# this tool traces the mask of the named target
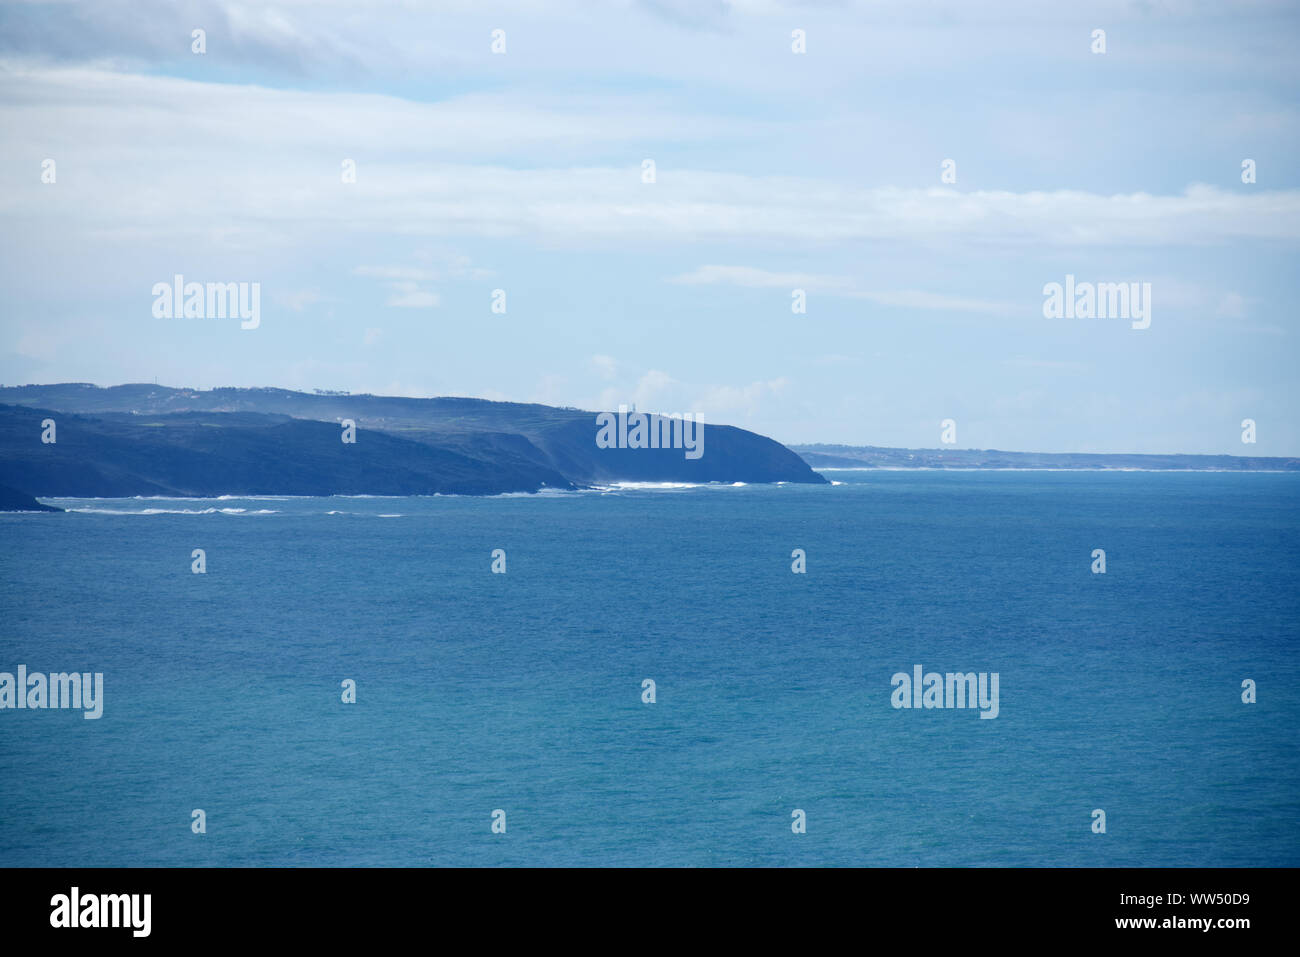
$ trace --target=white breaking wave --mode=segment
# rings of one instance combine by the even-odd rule
[[[728,483],[724,482],[710,482],[700,483],[667,481],[661,482],[639,481],[619,481],[608,485],[598,485],[594,487],[604,493],[621,491],[664,490],[670,491],[699,488],[716,489],[747,487],[749,483],[741,481]],[[775,483],[782,486],[786,483]]]
[[[199,501],[227,501],[231,500],[252,501],[287,501],[297,498],[310,498],[310,496],[258,495],[222,495],[214,497],[210,496],[172,496],[154,495],[150,496],[136,495],[129,498],[135,501],[174,501],[178,502]],[[114,500],[114,497],[88,497],[82,500]]]
[[[565,497],[598,490],[597,488],[587,489],[564,489],[547,487],[534,492],[526,492],[520,491],[506,492],[483,496],[470,496],[451,493],[445,495],[440,493],[434,497],[464,498],[540,498]]]
[[[697,488],[704,487],[706,483],[668,482],[645,482],[628,481],[624,482],[616,482],[609,486],[601,486],[601,488],[611,490],[671,490]]]

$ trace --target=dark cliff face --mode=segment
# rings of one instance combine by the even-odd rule
[[[539,436],[540,444],[565,473],[579,481],[597,483],[613,481],[752,482],[784,482],[822,484],[826,481],[790,450],[771,439],[729,426],[704,424],[704,440],[699,458],[689,458],[684,448],[649,449],[611,448],[602,449],[596,446],[596,415],[587,413],[577,420],[556,425]]]
[[[682,449],[600,449],[595,412],[469,399],[408,399],[373,396],[319,396],[273,389],[180,390],[154,386],[126,386],[104,389],[77,384],[0,388],[0,417],[0,481],[37,494],[76,496],[267,494],[489,494],[559,488],[613,481],[776,482],[825,483],[801,458],[770,439],[732,427],[707,425],[703,456],[690,460]],[[41,444],[41,420],[56,419],[57,442]],[[342,443],[340,419],[356,421],[356,444]]]
[[[102,497],[141,495],[214,496],[224,494],[283,494],[306,495],[357,494],[401,495],[424,494],[491,494],[572,486],[558,473],[522,460],[499,457],[491,461],[381,433],[358,430],[356,444],[343,444],[340,425],[277,417],[222,414],[88,417],[59,411],[0,408],[0,480],[44,495]],[[58,437],[55,444],[40,443],[41,420],[54,418]]]
[[[42,504],[31,496],[5,485],[0,485],[0,511],[61,512],[58,508]]]

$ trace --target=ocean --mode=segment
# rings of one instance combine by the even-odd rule
[[[497,497],[46,500],[69,514],[0,514],[0,672],[102,672],[103,717],[87,721],[79,710],[0,710],[0,866],[598,865],[645,866],[1252,866],[1300,864],[1300,475],[1251,473],[823,471],[836,485],[631,487]],[[999,675],[997,718],[983,719],[979,708],[895,708],[893,675],[924,671]],[[204,549],[206,573],[192,573],[193,550]],[[1093,574],[1094,549],[1105,549],[1106,573]],[[492,573],[494,549],[504,550],[505,574]],[[794,550],[804,550],[806,573],[792,573]],[[1256,703],[1242,702],[1245,680],[1256,683]],[[355,704],[342,701],[344,681],[355,681]]]

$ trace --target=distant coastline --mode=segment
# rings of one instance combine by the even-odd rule
[[[787,446],[814,469],[947,470],[991,471],[1008,470],[1080,471],[1131,471],[1300,472],[1300,458],[1216,455],[1104,453],[1056,453],[966,449],[924,449],[818,444],[798,444]]]

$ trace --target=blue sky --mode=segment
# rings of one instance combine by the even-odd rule
[[[1300,455],[1295,258],[1300,237],[1298,6],[1272,2],[988,2],[876,0],[870,3],[694,2],[341,3],[123,2],[0,2],[0,381],[256,385],[534,401],[596,409],[625,403],[748,427],[784,441],[937,447],[942,419],[955,418],[959,448]],[[179,273],[194,281],[261,283],[261,324],[154,318],[151,287]],[[1085,282],[1151,282],[1152,323],[1142,331],[1119,319],[1044,319],[1042,286],[1070,274]],[[1242,419],[1257,421],[1257,444],[1240,443]],[[807,291],[807,313],[790,311],[794,288]],[[507,313],[491,312],[492,290],[506,290]],[[205,29],[207,53],[191,53],[193,29]],[[792,30],[805,30],[807,53],[791,53]],[[1091,53],[1093,29],[1106,30],[1106,53]],[[356,160],[356,183],[342,183],[342,160]],[[956,183],[940,182],[943,160],[956,161]],[[1242,160],[1256,161],[1257,182],[1242,183]],[[492,30],[505,30],[506,53],[492,53]],[[655,160],[656,182],[642,183],[642,160]],[[53,158],[57,181],[41,182],[42,161]]]

